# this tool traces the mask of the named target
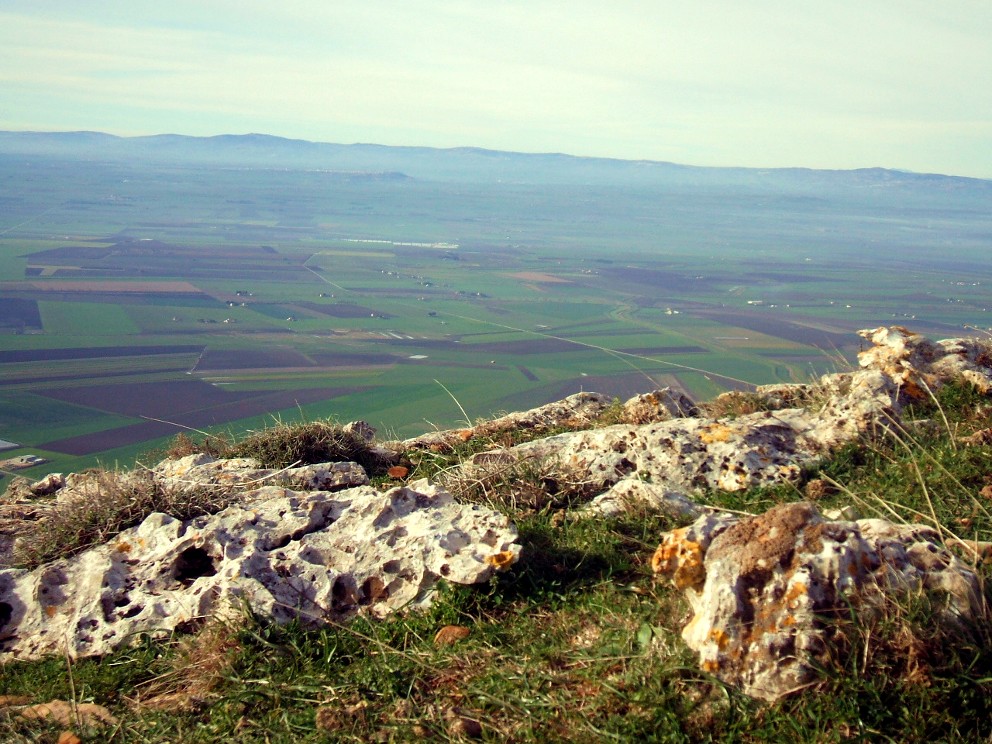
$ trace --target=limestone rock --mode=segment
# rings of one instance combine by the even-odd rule
[[[752,395],[751,408],[767,409],[736,416],[682,418],[643,424],[625,424],[563,434],[474,457],[463,469],[466,478],[486,479],[496,470],[505,470],[515,462],[567,473],[571,479],[605,491],[627,478],[647,479],[686,494],[708,489],[735,491],[797,480],[804,470],[835,449],[872,431],[899,425],[902,406],[928,395],[950,381],[966,379],[982,390],[992,390],[992,344],[963,338],[936,343],[897,326],[859,332],[874,344],[859,356],[860,369],[853,372],[827,375],[814,384],[762,386]]]
[[[0,502],[5,503],[21,503],[30,500],[34,495],[31,489],[31,484],[30,480],[21,476],[13,476],[4,493]]]
[[[677,518],[689,519],[698,517],[704,512],[704,508],[697,504],[682,492],[677,489],[643,481],[635,478],[626,478],[595,498],[581,510],[581,514],[588,516],[592,515],[614,517],[638,508],[661,512]]]
[[[873,346],[859,355],[859,363],[864,368],[876,369],[887,375],[900,387],[903,402],[922,399],[928,395],[927,389],[935,390],[949,382],[962,379],[972,384],[984,395],[992,391],[992,346],[986,341],[966,338],[952,339],[935,342],[899,326],[894,326],[859,331],[859,335],[871,341]]]
[[[724,420],[702,419],[679,419],[641,426],[619,425],[563,434],[527,443],[496,453],[481,453],[464,467],[469,477],[484,478],[492,467],[505,469],[512,460],[550,463],[570,474],[573,480],[587,482],[604,491],[629,476],[667,484],[686,493],[705,488],[717,488],[732,491],[771,484],[798,477],[804,465],[814,461],[820,452],[820,445],[811,435],[811,422],[796,408],[773,414],[765,412]]]
[[[56,492],[64,486],[66,482],[65,477],[60,473],[51,473],[43,478],[30,484],[29,489],[34,496],[46,496]]]
[[[474,427],[434,432],[393,444],[393,449],[448,449],[457,444],[477,436],[493,436],[502,432],[524,429],[542,430],[563,426],[577,427],[589,425],[605,410],[609,403],[607,397],[598,393],[587,392],[575,394],[564,399],[528,411],[512,413],[480,423]]]
[[[699,410],[693,401],[683,393],[669,387],[665,387],[655,391],[636,396],[625,402],[623,409],[623,422],[633,424],[642,424],[662,421],[675,418],[695,417],[699,414]]]
[[[754,697],[772,701],[814,680],[815,662],[824,655],[832,638],[824,618],[844,612],[852,604],[864,613],[884,606],[886,599],[924,588],[945,596],[948,621],[977,621],[984,613],[978,579],[966,565],[938,543],[935,531],[919,525],[897,525],[880,519],[826,522],[810,503],[780,505],[757,517],[739,518],[705,515],[688,527],[666,533],[652,560],[653,569],[684,590],[695,614],[682,631],[687,644],[699,654],[702,669],[740,687]]]
[[[8,658],[37,658],[48,654],[103,655],[145,633],[160,635],[241,606],[281,623],[296,619],[308,626],[340,621],[364,610],[376,615],[427,602],[440,578],[463,584],[483,581],[517,560],[516,530],[506,518],[482,506],[457,504],[449,494],[422,481],[381,494],[368,486],[341,491],[296,491],[264,485],[217,514],[182,522],[164,514],[154,514],[106,544],[32,570],[0,570],[0,651]]]
[[[363,468],[355,462],[322,463],[282,469],[262,468],[256,460],[249,458],[217,459],[205,454],[194,454],[175,460],[166,460],[156,465],[152,471],[157,482],[165,488],[221,487],[236,488],[266,484],[278,484],[306,490],[331,490],[368,484],[368,478]]]

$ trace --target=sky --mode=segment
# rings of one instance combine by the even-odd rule
[[[254,132],[325,142],[484,148],[665,161],[709,166],[848,168],[876,166],[992,179],[992,0],[609,0],[243,0],[0,0],[0,130],[97,130],[125,136],[165,133],[204,135]]]

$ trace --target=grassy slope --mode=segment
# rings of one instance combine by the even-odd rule
[[[54,698],[106,704],[120,719],[113,741],[395,741],[463,739],[477,734],[487,741],[865,741],[982,740],[992,734],[992,650],[987,633],[950,636],[933,623],[925,596],[904,601],[889,617],[869,624],[853,617],[840,626],[847,641],[815,688],[770,706],[754,702],[699,670],[679,634],[689,612],[678,591],[654,581],[647,563],[661,533],[676,524],[658,515],[631,514],[619,519],[574,521],[563,517],[569,494],[546,498],[542,510],[513,510],[522,492],[540,485],[519,483],[495,498],[517,521],[524,550],[519,564],[484,587],[446,587],[431,610],[376,622],[364,619],[318,631],[273,626],[247,616],[240,627],[211,627],[167,643],[141,642],[106,659],[5,664],[0,670],[0,690],[41,702]],[[915,427],[915,435],[847,447],[817,473],[844,486],[821,503],[824,508],[855,503],[863,513],[935,521],[946,531],[987,541],[992,533],[992,521],[978,492],[990,479],[988,448],[961,446],[957,437],[992,425],[992,406],[965,389],[947,388],[940,407],[915,412],[938,425]],[[794,486],[743,494],[709,494],[713,504],[755,512],[801,496]],[[59,728],[0,717],[0,733],[9,740],[51,740]],[[437,474],[460,456],[413,457],[414,475]],[[450,645],[438,645],[434,635],[447,624],[468,628],[469,636]],[[109,739],[107,730],[89,734],[94,742]],[[157,706],[135,706],[137,698]]]

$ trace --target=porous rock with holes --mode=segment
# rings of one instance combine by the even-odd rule
[[[667,492],[692,496],[709,489],[736,491],[798,480],[804,470],[832,451],[874,429],[898,425],[901,409],[908,403],[922,400],[948,382],[965,380],[984,392],[992,391],[992,354],[988,343],[972,339],[955,339],[935,342],[898,326],[858,332],[872,345],[860,354],[858,371],[827,375],[814,384],[778,385],[757,389],[755,395],[767,410],[723,418],[687,417],[636,425],[628,423],[562,434],[529,442],[495,453],[480,453],[462,467],[466,478],[481,481],[515,464],[528,462],[568,473],[572,481],[586,483],[591,490],[607,491],[627,478],[645,479]]]
[[[832,642],[828,618],[842,616],[853,607],[858,613],[886,611],[886,604],[923,588],[937,594],[947,621],[973,621],[983,616],[982,595],[977,575],[939,543],[936,531],[919,525],[898,525],[884,520],[830,521],[823,519],[812,504],[801,502],[774,507],[761,516],[740,518],[723,515],[704,515],[687,527],[668,532],[653,556],[652,569],[684,591],[694,614],[681,633],[689,646],[698,653],[702,669],[760,699],[774,700],[814,681],[816,664],[822,662]]]
[[[413,449],[449,450],[458,444],[479,436],[495,436],[501,433],[519,430],[533,430],[540,431],[565,426],[578,427],[591,424],[605,411],[610,402],[606,396],[593,392],[581,392],[527,411],[509,413],[468,428],[430,432],[426,434],[398,442],[386,443],[385,447],[398,453]]]
[[[151,470],[155,479],[163,488],[236,487],[257,484],[278,484],[306,490],[331,490],[368,484],[368,477],[362,465],[352,462],[331,462],[305,465],[281,469],[264,468],[253,458],[216,459],[208,454],[193,454],[179,459],[162,461]]]
[[[239,611],[240,606],[281,623],[296,619],[311,626],[344,620],[363,610],[378,615],[428,602],[439,579],[468,584],[482,581],[517,561],[516,528],[504,517],[482,506],[457,504],[447,492],[421,481],[383,493],[367,486],[338,491],[299,491],[264,485],[217,514],[184,522],[157,512],[105,544],[30,571],[15,569],[0,571],[0,654],[7,658],[36,658],[51,654],[67,654],[72,657],[102,655],[145,634],[161,635],[193,624],[210,615]]]
[[[634,424],[640,424],[667,420],[673,418],[695,417],[700,413],[696,405],[684,392],[665,387],[654,391],[635,396],[624,403],[623,407],[622,416],[624,422]]]

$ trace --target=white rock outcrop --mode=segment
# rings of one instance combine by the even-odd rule
[[[311,626],[343,620],[362,610],[378,615],[427,602],[440,579],[466,584],[483,581],[518,560],[517,530],[504,516],[482,506],[457,504],[449,494],[423,481],[382,493],[368,486],[338,491],[296,491],[268,485],[242,495],[238,503],[216,514],[184,522],[157,512],[108,543],[30,571],[14,569],[0,571],[0,655],[7,658],[36,658],[51,654],[75,656],[103,655],[143,634],[167,634],[213,614],[238,611],[243,606],[281,623],[297,619]]]
[[[253,458],[216,459],[206,454],[194,454],[179,459],[162,461],[151,470],[154,479],[164,488],[226,487],[237,488],[254,485],[277,484],[299,489],[328,491],[369,484],[368,476],[360,464],[352,462],[330,462],[280,469],[264,468]]]
[[[682,392],[665,387],[660,389],[633,397],[624,403],[622,417],[624,422],[634,424],[641,424],[667,420],[673,418],[695,417],[699,415],[698,407],[689,397]]]
[[[647,480],[665,490],[690,497],[709,489],[736,491],[797,480],[805,469],[838,447],[876,429],[898,426],[900,412],[907,403],[925,400],[947,382],[966,380],[984,392],[992,391],[992,344],[971,338],[934,342],[898,326],[859,332],[873,345],[859,355],[860,370],[825,376],[815,384],[762,386],[752,395],[768,409],[739,416],[678,418],[642,424],[624,424],[561,434],[499,451],[482,453],[463,466],[465,479],[483,481],[518,462],[566,473],[572,481],[585,483],[595,490],[606,491],[625,479]],[[642,410],[644,401],[631,401],[632,410]]]
[[[988,616],[976,574],[939,543],[937,532],[921,525],[897,525],[884,520],[826,521],[811,504],[802,502],[774,507],[761,516],[744,518],[705,515],[689,526],[666,533],[653,557],[652,568],[684,591],[694,614],[681,633],[689,646],[698,653],[702,669],[756,697],[770,701],[797,690],[814,680],[816,663],[822,659],[832,642],[830,618],[845,617],[854,606],[859,613],[887,611],[886,603],[920,590],[932,591],[943,604],[947,621],[977,621]]]
[[[444,451],[478,436],[494,436],[502,432],[518,430],[535,430],[539,431],[562,426],[580,427],[589,425],[604,412],[610,403],[610,399],[600,393],[584,392],[527,411],[510,413],[496,418],[484,421],[468,428],[432,432],[399,442],[387,443],[386,448],[395,451],[404,451],[412,449],[431,449]]]

